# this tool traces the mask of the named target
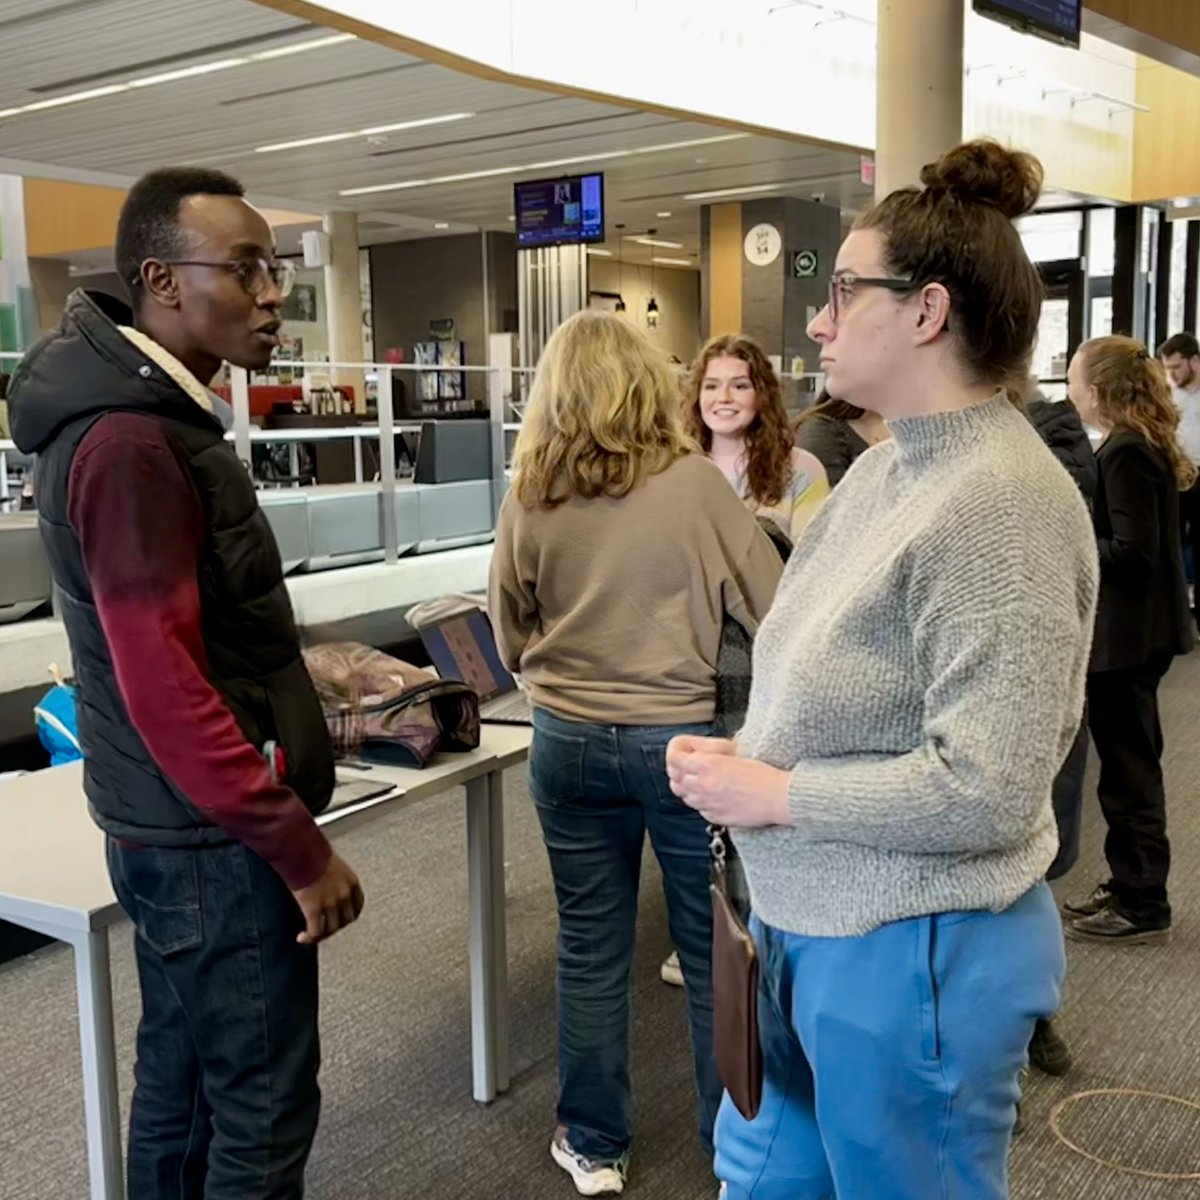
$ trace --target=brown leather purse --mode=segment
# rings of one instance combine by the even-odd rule
[[[712,968],[714,1000],[714,1044],[718,1074],[737,1110],[747,1120],[754,1119],[760,1107],[763,1085],[763,1061],[758,1022],[759,960],[755,943],[731,898],[727,857],[728,852],[725,827],[709,826],[713,915]]]

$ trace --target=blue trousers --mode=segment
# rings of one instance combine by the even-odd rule
[[[1055,1013],[1065,966],[1060,920],[1050,891],[1042,882],[1004,912],[956,912],[895,922],[861,937],[817,938],[789,934],[754,921],[753,930],[761,955],[760,1027],[765,1063],[764,1096],[756,1119],[748,1123],[725,1098],[716,1125],[716,1172],[728,1200],[1003,1200],[1008,1196],[1007,1159],[1020,1081],[1035,1020]]]
[[[676,733],[708,733],[709,726],[614,726],[568,722],[539,709],[535,714],[529,776],[554,879],[559,919],[558,958],[558,1117],[575,1149],[599,1164],[617,1161],[629,1150],[631,1105],[628,1048],[631,979],[642,849],[647,831],[661,868],[671,939],[678,951],[684,978],[699,1100],[699,1133],[702,1147],[711,1152],[713,1125],[722,1093],[712,1047],[711,904],[708,889],[708,846],[704,819],[671,794],[665,770],[665,746]]]
[[[295,943],[303,922],[298,906],[278,875],[260,858],[240,845],[193,848],[130,847],[107,839],[108,868],[117,897],[136,927],[135,947],[143,1008],[139,1029],[128,1150],[129,1200],[302,1200],[305,1170],[319,1115],[318,967],[316,949]]]

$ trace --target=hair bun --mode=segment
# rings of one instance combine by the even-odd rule
[[[990,139],[978,139],[952,148],[935,163],[926,165],[921,172],[921,181],[927,188],[943,190],[957,196],[962,202],[992,205],[1011,220],[1032,210],[1039,197],[1044,177],[1043,166],[1037,158],[1026,152],[1011,150]]]

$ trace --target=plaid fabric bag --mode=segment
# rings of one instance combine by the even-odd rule
[[[480,738],[479,696],[463,682],[446,680],[361,643],[322,643],[304,651],[305,662],[321,702],[336,755],[344,757],[356,756],[392,765],[424,767],[437,750],[468,750],[478,747]]]

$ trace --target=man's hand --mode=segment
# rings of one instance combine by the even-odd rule
[[[314,945],[328,938],[357,919],[364,905],[364,896],[358,877],[335,851],[321,876],[311,884],[292,893],[305,918],[307,928],[297,935],[297,942],[303,945]]]
[[[672,761],[668,752],[668,773],[673,792],[713,824],[745,828],[790,824],[788,793],[789,773],[752,759],[741,758],[722,748],[715,753],[703,748],[689,753],[679,750]]]

